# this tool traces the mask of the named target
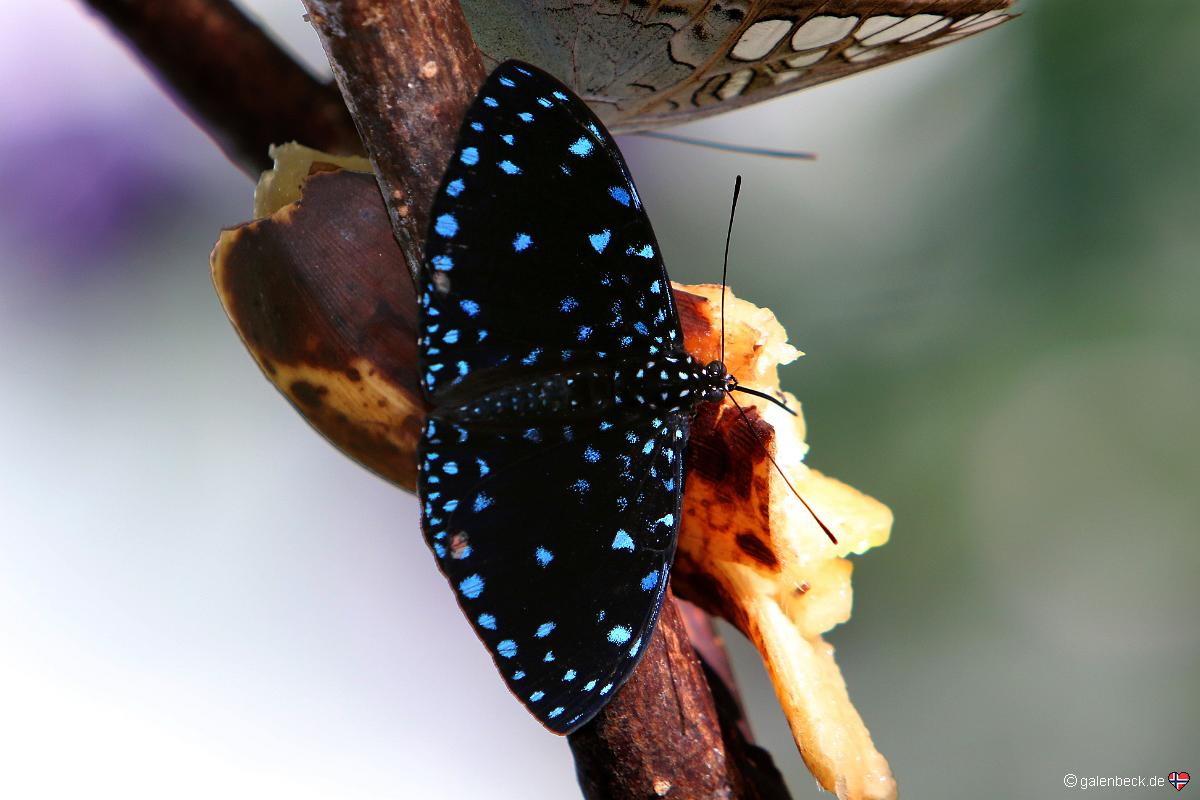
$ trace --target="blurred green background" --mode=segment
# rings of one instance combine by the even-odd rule
[[[716,281],[733,174],[746,175],[732,251],[731,286],[739,295],[772,308],[807,355],[784,375],[809,417],[812,464],[889,503],[897,519],[892,543],[856,560],[854,620],[831,633],[851,694],[908,798],[1061,797],[1064,774],[1137,777],[1198,770],[1200,649],[1194,571],[1200,562],[1200,358],[1200,99],[1200,5],[1190,1],[1025,0],[1020,20],[933,54],[677,130],[693,135],[818,152],[818,162],[786,164],[631,138],[623,144],[675,279]],[[576,797],[569,753],[510,700],[458,613],[417,532],[415,503],[331,451],[264,382],[223,316],[208,282],[207,255],[220,228],[249,217],[251,187],[158,91],[105,28],[69,1],[9,10],[0,49],[0,419],[0,795],[7,797],[157,797]],[[755,654],[729,635],[755,729],[801,798],[816,797]],[[315,68],[320,49],[294,0],[245,3]]]

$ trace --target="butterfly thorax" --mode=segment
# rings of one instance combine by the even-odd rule
[[[613,371],[614,392],[614,404],[643,406],[656,412],[692,411],[702,402],[714,402],[720,400],[731,380],[723,364],[715,361],[704,367],[690,354],[681,351],[654,356],[643,360],[628,359]]]

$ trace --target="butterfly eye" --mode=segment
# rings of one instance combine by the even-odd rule
[[[724,391],[718,387],[713,387],[705,392],[702,399],[706,402],[720,402],[724,395]]]
[[[704,372],[707,377],[718,380],[723,379],[726,374],[726,366],[720,361],[712,361],[704,368]]]

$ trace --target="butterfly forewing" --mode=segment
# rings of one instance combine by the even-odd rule
[[[632,181],[613,140],[586,106],[554,79],[528,65],[507,62],[492,74],[469,110],[433,209],[421,284],[420,352],[423,380],[432,405],[419,451],[423,531],[462,608],[514,694],[549,728],[565,734],[590,719],[629,677],[653,631],[675,549],[688,414],[655,414],[640,401],[578,408],[524,407],[503,392],[551,377],[571,382],[590,367],[597,374],[680,350],[681,333],[658,246]]]
[[[678,323],[657,242],[619,151],[596,117],[553,78],[527,65],[507,64],[495,70],[470,109],[431,212],[432,223],[421,289],[426,326],[420,348],[426,390],[436,399],[456,388],[465,393],[502,375],[613,361],[637,352],[654,352],[679,341]]]
[[[515,57],[536,61],[571,84],[618,134],[689,121],[855,73],[948,44],[1007,21],[1012,0],[740,0],[715,3],[699,0],[635,4],[612,0],[574,5],[542,0],[468,0],[463,4],[482,51],[495,59]]]

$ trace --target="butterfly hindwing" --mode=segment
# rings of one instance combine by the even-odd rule
[[[640,199],[614,141],[587,107],[554,79],[530,66],[512,62],[495,69],[466,115],[460,138],[432,207],[432,224],[420,289],[425,325],[420,343],[425,389],[435,399],[454,387],[465,392],[498,370],[521,371],[572,367],[618,359],[632,352],[655,352],[680,342],[678,322],[658,245]]]
[[[566,734],[591,718],[629,677],[653,631],[673,556],[682,492],[682,455],[688,432],[686,415],[678,413],[636,422],[611,418],[566,424],[553,423],[522,429],[491,425],[472,429],[431,417],[420,445],[424,533],[462,608],[511,690],[539,720],[554,731]]]

